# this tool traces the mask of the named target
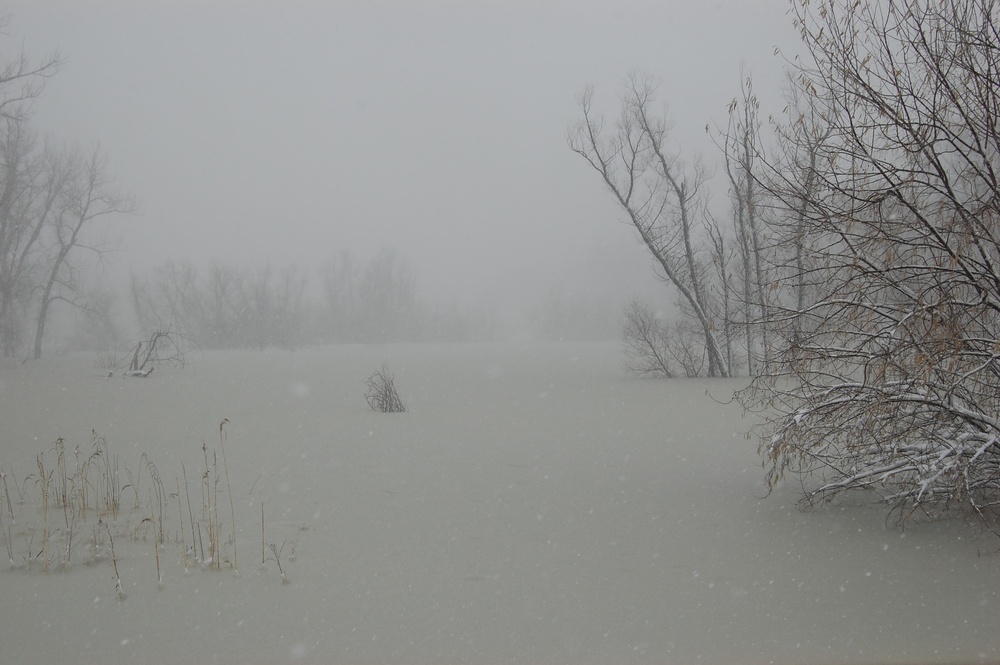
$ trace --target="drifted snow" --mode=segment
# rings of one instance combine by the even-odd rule
[[[159,590],[151,544],[115,539],[125,601],[116,599],[114,574],[108,562],[49,574],[20,567],[0,574],[0,661],[7,663],[570,663],[971,662],[1000,660],[997,617],[1000,568],[995,537],[956,522],[921,524],[902,531],[885,524],[884,511],[861,500],[804,513],[795,507],[796,486],[781,487],[763,501],[762,470],[739,406],[726,403],[738,381],[650,380],[625,376],[617,344],[514,344],[344,347],[267,352],[191,354],[187,369],[161,367],[147,380],[109,379],[84,356],[0,366],[0,463],[5,473],[26,477],[58,436],[86,451],[92,429],[106,437],[122,468],[137,471],[142,452],[154,461],[170,493],[185,464],[194,501],[203,464],[201,444],[217,445],[219,422],[228,417],[226,448],[239,528],[239,574],[184,568],[181,544],[160,551],[163,589]],[[366,378],[385,361],[410,412],[374,414],[363,400]],[[286,543],[281,563],[290,583],[284,585],[274,562],[260,566],[260,502],[264,503],[268,542]],[[25,536],[13,536],[15,558],[27,548]],[[223,530],[227,529],[229,503],[220,491]],[[167,530],[176,533],[176,515],[167,515]]]

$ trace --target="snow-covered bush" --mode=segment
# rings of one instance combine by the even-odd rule
[[[974,1],[877,3],[830,0],[814,4],[801,0],[793,5],[808,56],[794,62],[788,121],[778,129],[779,147],[762,180],[773,199],[772,239],[784,253],[773,268],[775,279],[800,285],[799,299],[775,303],[771,311],[774,335],[784,337],[784,354],[741,396],[746,406],[759,408],[765,419],[759,431],[770,486],[789,473],[802,475],[809,499],[825,498],[858,488],[875,490],[906,517],[916,511],[937,513],[963,504],[989,519],[1000,502],[1000,177],[1000,77],[1000,52],[995,45],[1000,23],[995,4]]]

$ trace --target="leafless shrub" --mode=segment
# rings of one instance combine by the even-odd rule
[[[108,370],[113,370],[120,363],[119,354],[118,341],[116,337],[111,337],[113,338],[101,340],[96,363],[98,368]]]
[[[690,322],[684,321],[668,324],[649,307],[634,299],[626,308],[623,335],[626,359],[626,369],[634,374],[674,377],[678,366],[684,375],[689,378],[703,375],[706,365],[706,353],[698,332]]]
[[[406,411],[405,405],[399,396],[394,384],[394,376],[384,363],[381,368],[372,374],[368,380],[365,398],[371,409],[384,413],[398,413]]]
[[[636,300],[632,300],[626,308],[623,335],[626,359],[626,367],[629,372],[641,375],[659,375],[672,378],[668,349],[668,333],[666,325],[649,307]]]

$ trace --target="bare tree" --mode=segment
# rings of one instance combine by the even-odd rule
[[[273,332],[273,342],[289,349],[295,348],[301,341],[305,312],[303,301],[305,291],[307,284],[307,276],[294,265],[289,265],[279,270],[274,287],[274,296],[276,303],[276,321]]]
[[[0,65],[0,118],[9,121],[20,121],[25,119],[31,102],[41,94],[46,80],[58,73],[64,61],[57,51],[37,61],[33,61],[22,47],[16,55],[7,60],[5,64]],[[10,15],[2,15],[0,19],[0,34],[5,34],[10,22]]]
[[[748,371],[753,372],[754,367],[749,361],[752,342],[749,330],[746,301],[737,294],[740,271],[735,267],[737,254],[732,245],[730,233],[713,218],[707,228],[715,277],[713,290],[720,301],[720,316],[723,322],[721,333],[725,359],[731,373],[735,374],[742,361],[737,355],[738,337],[741,333],[746,337],[746,352]]]
[[[23,120],[5,122],[5,132],[0,143],[0,159],[4,160],[0,196],[0,339],[5,357],[13,356],[20,340],[23,317],[30,291],[33,253],[58,188],[53,186],[42,204],[38,205],[40,191],[37,163],[33,156],[35,144],[34,137]]]
[[[240,296],[239,291],[240,276],[235,268],[214,262],[209,266],[206,281],[196,285],[192,274],[190,306],[187,318],[192,319],[188,326],[190,332],[203,341],[202,345],[207,348],[233,348],[239,345]]]
[[[29,104],[41,94],[46,79],[56,74],[63,61],[57,52],[34,62],[23,49],[0,66],[0,183],[0,344],[4,356],[13,356],[22,338],[22,330],[35,274],[35,252],[59,184],[53,181],[39,182],[42,177],[36,152],[36,140],[28,124]],[[1,16],[0,34],[10,25],[9,16]]]
[[[807,104],[793,103],[783,130],[785,161],[775,160],[767,182],[804,253],[790,256],[783,267],[801,294],[770,318],[794,325],[790,343],[769,371],[740,396],[746,405],[762,409],[761,444],[772,487],[786,472],[807,475],[808,498],[830,497],[854,488],[873,489],[905,515],[917,510],[935,511],[963,503],[987,517],[1000,499],[1000,240],[1000,23],[993,0],[918,0],[870,3],[850,0],[796,1],[793,8],[806,54],[791,65],[796,95]],[[808,284],[810,299],[800,296]]]
[[[134,312],[143,335],[149,335],[158,330],[177,330],[191,336],[200,336],[202,322],[217,315],[214,307],[205,305],[200,284],[200,275],[194,265],[187,261],[177,262],[170,261],[155,268],[147,275],[130,273],[130,294]],[[212,279],[212,293],[216,294],[215,265],[210,272]],[[214,347],[211,338],[202,337],[200,341],[204,346]]]
[[[741,323],[744,332],[748,372],[751,376],[758,373],[757,363],[761,361],[766,368],[770,354],[770,343],[767,326],[769,293],[767,289],[765,223],[760,217],[765,208],[762,204],[763,190],[758,184],[758,161],[761,155],[760,137],[759,102],[754,94],[751,78],[745,74],[742,78],[741,96],[732,101],[729,108],[728,123],[719,142],[724,158],[725,170],[729,185],[734,232],[739,259],[739,270],[723,278],[722,283],[729,303],[728,292],[738,290],[742,322],[732,321],[728,315],[734,309],[727,307],[727,332],[733,324]],[[717,262],[724,265],[726,261],[724,253],[716,251]],[[717,231],[715,246],[721,250],[723,236]],[[731,283],[734,277],[739,281],[739,285]]]
[[[269,262],[255,270],[247,272],[237,271],[235,285],[238,295],[237,313],[239,345],[254,347],[261,351],[265,349],[272,337],[271,329],[275,320],[274,301],[272,296],[271,285],[274,269]]]
[[[828,238],[823,232],[812,232],[815,228],[810,221],[810,202],[816,200],[823,183],[820,178],[819,166],[832,132],[820,107],[819,98],[804,91],[797,81],[794,74],[790,74],[786,94],[787,123],[775,124],[774,157],[766,160],[758,154],[759,170],[755,171],[766,212],[765,273],[771,287],[767,316],[768,330],[773,337],[772,348],[797,348],[808,322],[798,314],[817,301],[826,281],[823,258]]]
[[[358,296],[356,289],[359,278],[356,272],[356,261],[352,252],[343,249],[337,258],[331,259],[324,264],[322,274],[324,299],[329,317],[329,328],[336,341],[348,341],[357,337],[356,325]]]
[[[672,367],[668,328],[652,309],[637,300],[632,300],[626,308],[625,314],[626,320],[623,332],[626,355],[626,367],[628,371],[641,375],[659,375],[670,378],[675,374]]]
[[[297,343],[302,314],[302,298],[306,282],[295,266],[290,266],[277,271],[268,263],[254,271],[238,276],[235,287],[240,295],[241,331],[244,345],[254,346],[261,350],[273,343],[292,349]]]
[[[383,342],[419,338],[419,313],[416,298],[416,282],[415,275],[408,261],[391,248],[384,248],[370,260],[364,272],[357,291],[360,299],[361,329],[364,342]]]
[[[342,251],[337,259],[331,259],[325,264],[322,275],[323,289],[331,333],[338,342],[381,342],[418,339],[421,335],[424,313],[416,298],[416,278],[409,262],[394,249],[384,248],[360,267],[352,252]]]
[[[711,271],[707,261],[702,258],[699,243],[709,219],[702,190],[708,178],[702,169],[684,170],[678,158],[668,152],[668,126],[663,114],[656,111],[656,88],[648,78],[632,75],[626,90],[620,115],[613,129],[606,131],[605,122],[593,109],[593,90],[587,89],[578,100],[583,120],[570,132],[568,141],[572,150],[583,157],[599,175],[656,262],[662,277],[678,291],[682,308],[699,325],[709,376],[728,376],[730,370],[718,339],[719,323],[708,287]]]
[[[195,341],[200,347],[214,349],[255,348],[262,350],[270,344],[293,348],[300,342],[301,326],[304,313],[303,301],[306,279],[294,266],[276,269],[270,264],[242,269],[213,263],[205,274],[188,262],[169,262],[151,271],[153,275],[146,277],[133,274],[131,288],[133,305],[141,327],[149,334],[156,330],[172,330],[181,341]]]
[[[172,331],[154,331],[147,340],[137,342],[130,350],[131,358],[128,362],[128,367],[124,370],[123,377],[131,377],[148,378],[160,363],[177,364],[182,366],[186,363],[183,345],[186,341],[183,335]]]
[[[107,159],[96,146],[86,157],[76,149],[59,153],[47,152],[46,162],[51,180],[63,182],[59,188],[53,214],[48,217],[48,235],[51,241],[42,264],[45,273],[36,321],[33,358],[41,358],[45,328],[51,305],[58,299],[80,308],[76,267],[72,259],[79,251],[87,251],[99,259],[109,248],[103,236],[88,240],[84,231],[92,227],[98,219],[111,215],[134,212],[135,205],[131,198],[111,189],[112,181],[106,173]]]
[[[117,363],[117,357],[125,338],[118,312],[118,299],[116,293],[100,281],[89,281],[85,286],[84,301],[87,305],[75,313],[72,337],[72,347],[81,350],[99,351],[99,366],[111,368]]]

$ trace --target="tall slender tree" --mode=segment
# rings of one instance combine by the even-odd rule
[[[40,265],[44,276],[39,286],[41,292],[36,319],[33,353],[35,359],[41,358],[45,329],[52,303],[60,300],[77,307],[84,306],[81,296],[75,255],[85,251],[99,259],[109,250],[105,235],[88,236],[86,231],[94,227],[99,219],[112,215],[135,212],[135,204],[132,198],[112,189],[113,181],[107,176],[107,160],[98,146],[85,156],[78,148],[57,151],[47,150],[45,162],[48,181],[59,183],[52,212],[46,219],[49,245]]]
[[[23,49],[0,66],[0,347],[5,358],[14,355],[21,340],[25,315],[27,311],[34,265],[32,260],[49,211],[47,204],[51,202],[52,182],[40,183],[40,171],[36,152],[36,140],[28,121],[31,102],[41,94],[46,80],[57,73],[63,61],[57,52],[34,62]],[[0,31],[10,24],[9,16],[0,18]]]
[[[680,293],[680,304],[699,328],[710,376],[728,376],[731,370],[719,339],[720,325],[716,303],[712,301],[709,283],[711,271],[701,245],[710,217],[706,209],[703,189],[708,177],[701,168],[684,169],[679,159],[668,152],[668,122],[656,103],[656,87],[648,77],[633,74],[626,88],[620,115],[613,129],[608,130],[603,119],[593,109],[593,89],[587,90],[578,98],[582,119],[569,133],[570,149],[584,158],[598,174],[656,262],[662,277]]]

